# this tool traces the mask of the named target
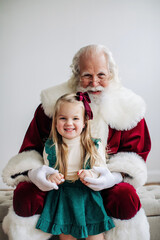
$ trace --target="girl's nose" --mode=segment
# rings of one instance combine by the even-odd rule
[[[68,125],[72,125],[72,120],[71,119],[67,119],[66,124]]]

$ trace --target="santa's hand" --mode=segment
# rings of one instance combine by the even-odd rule
[[[111,173],[107,168],[101,167],[93,167],[93,168],[96,172],[100,174],[98,178],[91,178],[87,177],[83,179],[88,183],[87,186],[93,190],[96,191],[101,191],[101,190],[109,188],[114,186],[114,185],[119,183],[122,182],[122,175],[120,173],[116,172]]]
[[[28,175],[29,178],[40,190],[45,191],[49,191],[55,189],[56,189],[57,191],[58,187],[56,183],[53,183],[47,180],[47,176],[54,173],[58,172],[58,170],[56,170],[53,168],[49,167],[45,165],[43,165],[43,166],[36,169],[29,170]]]

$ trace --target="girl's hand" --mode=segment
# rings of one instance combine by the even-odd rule
[[[58,186],[54,183],[51,182],[47,180],[47,176],[54,173],[58,172],[59,171],[51,167],[44,165],[36,169],[29,170],[28,172],[28,176],[31,181],[42,191],[49,191],[54,189],[57,190],[58,188]]]
[[[114,185],[119,183],[123,181],[123,179],[121,173],[117,172],[110,172],[109,169],[102,167],[93,167],[94,170],[98,173],[99,173],[99,177],[97,178],[90,178],[86,177],[85,180],[86,180],[88,184],[87,185],[88,187],[95,191],[101,191],[101,190],[113,187]]]
[[[83,179],[86,177],[92,178],[92,174],[91,174],[90,170],[81,169],[83,170],[79,170],[78,173],[77,173],[80,179],[80,180],[83,184],[87,186],[89,183],[88,183]]]
[[[47,180],[53,183],[56,183],[58,185],[65,181],[64,179],[64,175],[60,173],[54,173],[52,174],[51,174],[47,176]]]

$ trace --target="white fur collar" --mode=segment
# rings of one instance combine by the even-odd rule
[[[41,100],[44,111],[47,116],[52,117],[53,115],[54,106],[58,98],[63,95],[68,93],[72,93],[74,91],[68,86],[68,82],[66,82],[61,84],[60,84],[44,90],[41,93]]]
[[[103,103],[101,106],[100,112],[104,121],[112,128],[114,128],[118,130],[127,130],[131,129],[136,126],[139,121],[143,118],[144,118],[145,110],[145,104],[143,99],[130,90],[119,85],[119,84],[115,83],[111,83],[107,89],[104,99]],[[69,86],[68,82],[66,82],[48,89],[42,91],[41,96],[42,105],[47,116],[52,117],[53,113],[53,109],[56,101],[60,96],[66,93],[70,93],[74,91]]]
[[[104,98],[102,102],[101,113],[104,119],[108,125],[112,128],[119,130],[127,130],[131,129],[136,126],[139,121],[143,118],[144,118],[146,107],[144,100],[139,96],[129,89],[125,88],[120,85],[116,83],[111,83],[107,88],[107,90]]]

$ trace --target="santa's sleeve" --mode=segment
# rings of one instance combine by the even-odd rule
[[[25,135],[22,145],[18,154],[11,158],[7,165],[4,169],[2,173],[3,181],[8,185],[13,187],[15,186],[20,182],[25,181],[29,181],[29,179],[27,175],[28,170],[33,169],[35,169],[41,166],[44,162],[42,157],[44,145],[44,143],[47,139],[50,131],[51,125],[51,119],[46,116],[42,107],[42,105],[39,105],[35,112],[34,116]]]
[[[119,172],[123,173],[124,177],[124,181],[129,183],[136,188],[143,185],[147,180],[147,173],[146,160],[151,148],[151,142],[149,132],[146,123],[143,118],[137,125],[137,126],[129,130],[122,131],[118,131],[110,128],[109,130],[108,145],[109,160],[108,165],[109,170],[113,172]]]

